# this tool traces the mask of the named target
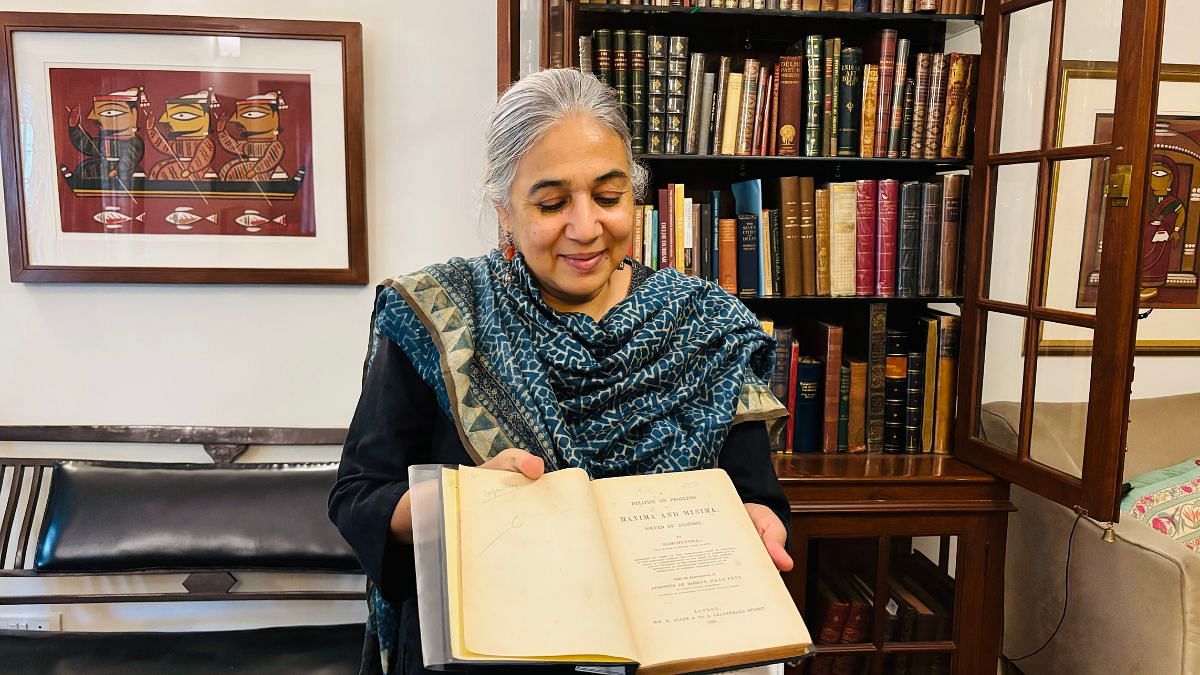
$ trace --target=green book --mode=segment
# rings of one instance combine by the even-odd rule
[[[840,370],[837,445],[837,452],[844,453],[848,451],[848,443],[850,408],[850,390],[851,374],[849,365],[841,365]]]

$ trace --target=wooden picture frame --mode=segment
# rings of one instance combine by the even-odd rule
[[[32,13],[0,13],[0,167],[4,180],[10,275],[13,282],[244,284],[363,284],[368,283],[364,172],[362,37],[359,23],[172,16]]]

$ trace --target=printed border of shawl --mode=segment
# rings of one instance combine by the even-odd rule
[[[774,395],[767,384],[753,381],[743,383],[738,399],[734,417],[733,424],[751,421],[770,420],[787,416],[787,411],[785,407]]]
[[[469,377],[458,370],[470,359],[472,350],[463,349],[449,352],[444,336],[452,343],[457,342],[459,331],[466,331],[466,325],[457,309],[449,300],[448,294],[432,275],[425,271],[403,277],[388,279],[385,284],[395,289],[414,310],[417,317],[425,327],[439,354],[439,365],[451,405],[451,414],[460,438],[468,452],[477,463],[481,464],[501,449],[514,446],[497,421],[485,408],[468,405],[464,398],[469,388]],[[456,318],[461,328],[452,335],[444,332],[445,326]],[[487,452],[481,452],[479,448],[488,448]],[[423,290],[415,289],[419,286],[426,286]],[[421,283],[431,280],[433,284]]]

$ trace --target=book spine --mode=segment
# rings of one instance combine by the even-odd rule
[[[885,393],[883,430],[883,452],[890,454],[903,453],[905,448],[905,437],[907,369],[907,335],[901,331],[888,329],[886,337]]]
[[[640,263],[643,262],[642,257],[642,253],[644,249],[644,240],[645,222],[644,220],[645,212],[641,205],[636,205],[634,211],[634,222],[633,235],[629,252],[629,256]]]
[[[878,181],[873,179],[865,179],[856,181],[856,239],[854,267],[855,271],[855,296],[869,296],[875,293],[875,269],[877,226],[877,207]]]
[[[822,374],[822,364],[810,358],[802,358],[797,368],[797,392],[795,408],[793,451],[798,453],[817,452],[821,450],[822,416],[821,384]]]
[[[703,103],[704,69],[706,55],[702,52],[691,52],[688,79],[684,154],[699,154],[701,129],[701,111]]]
[[[924,394],[925,354],[920,351],[912,351],[907,356],[904,449],[906,453],[916,454],[921,452],[922,422]]]
[[[709,279],[716,283],[720,278],[720,263],[723,246],[720,233],[720,190],[712,190],[710,194],[709,207],[709,216],[707,223],[711,233],[710,238],[712,242],[712,251],[710,255],[711,264]]]
[[[963,174],[948,174],[943,176],[941,225],[939,253],[937,294],[941,296],[957,296],[959,259],[959,246],[961,227],[963,187],[965,178]]]
[[[893,81],[891,102],[892,108],[889,118],[889,124],[887,148],[887,158],[899,158],[899,151],[904,111],[904,92],[908,76],[908,60],[910,44],[909,39],[899,39],[896,45]]]
[[[876,267],[876,281],[875,294],[884,297],[894,297],[897,293],[897,235],[899,204],[899,182],[893,178],[879,181],[877,212]]]
[[[954,157],[958,159],[965,159],[967,155],[968,142],[974,129],[974,119],[978,80],[979,55],[968,55],[966,82],[963,96],[962,113],[959,123],[959,128]]]
[[[921,203],[921,184],[916,181],[906,181],[900,188],[900,203],[899,266],[897,282],[897,296],[902,297],[916,297],[920,258],[920,229],[922,208]]]
[[[823,38],[819,35],[811,35],[806,38],[805,47],[806,79],[804,156],[815,157],[821,156],[821,123],[824,94],[823,89]]]
[[[849,366],[841,365],[839,369],[838,418],[837,449],[839,453],[848,452],[849,446],[850,393],[851,379],[851,371]]]
[[[936,12],[938,8],[937,5],[937,0],[917,0],[915,12]]]
[[[867,452],[883,452],[883,423],[885,394],[884,389],[886,346],[885,336],[886,332],[886,303],[872,303],[869,308],[868,353],[867,415],[865,420]]]
[[[940,228],[942,217],[941,185],[937,183],[925,183],[922,187],[922,206],[920,230],[920,262],[916,293],[920,296],[935,296],[938,290],[938,268],[940,245]]]
[[[797,381],[797,370],[800,357],[799,353],[798,342],[792,339],[789,363],[789,382],[788,397],[785,404],[789,417],[789,422],[785,423],[786,429],[786,437],[785,446],[788,452],[794,452],[794,428]]]
[[[765,89],[769,84],[770,71],[760,64],[759,69],[759,76],[757,80],[757,90],[754,107],[751,111],[751,124],[749,150],[749,155],[755,156],[765,154],[759,150],[763,134],[765,104],[767,100],[768,93]]]
[[[786,282],[787,276],[784,269],[783,254],[783,239],[781,215],[779,209],[769,209],[769,218],[770,233],[772,243],[771,256],[771,297],[779,297],[783,296],[783,286]]]
[[[867,361],[855,360],[848,360],[851,378],[848,429],[847,452],[854,453],[865,452],[867,448],[866,443],[866,431],[867,393],[869,378],[869,367]]]
[[[874,157],[874,144],[878,89],[878,66],[874,64],[865,64],[864,68],[863,83],[863,92],[861,106],[860,157]]]
[[[658,268],[661,269],[673,267],[674,237],[673,215],[674,209],[674,199],[672,185],[658,191],[659,203],[659,247]]]
[[[771,90],[768,114],[768,121],[766,129],[767,140],[765,154],[769,156],[778,156],[778,125],[779,93],[782,65],[779,61],[773,67],[771,83]]]
[[[738,114],[740,109],[743,86],[743,73],[730,72],[728,78],[727,93],[722,130],[721,155],[735,155],[738,129]]]
[[[719,237],[718,250],[718,281],[720,286],[730,294],[737,295],[739,290],[738,283],[739,276],[737,267],[739,247],[738,228],[738,220],[731,218],[719,218],[718,223],[718,233]]]
[[[712,257],[714,253],[713,231],[711,227],[711,207],[709,203],[698,205],[699,212],[696,224],[696,228],[699,234],[698,240],[699,244],[698,276],[706,280],[715,282],[716,278],[712,273]]]
[[[588,74],[594,74],[593,57],[593,37],[590,35],[581,35],[578,40],[579,64],[581,72]]]
[[[934,420],[936,405],[938,358],[938,323],[936,317],[926,316],[918,320],[923,344],[925,369],[923,391],[921,433],[921,453],[932,453],[934,430]]]
[[[711,154],[716,155],[724,154],[722,147],[722,139],[727,91],[732,58],[728,56],[720,56],[717,77],[717,91],[713,114],[712,135],[712,145]]]
[[[946,79],[946,54],[931,54],[930,87],[929,101],[927,107],[926,133],[924,143],[924,159],[938,159],[941,143],[941,136],[943,128],[942,120]]]
[[[874,152],[874,157],[886,157],[889,137],[896,64],[897,34],[894,29],[883,29],[879,35],[880,55],[875,129]]]
[[[687,103],[688,38],[680,36],[669,36],[667,40],[668,53],[667,64],[667,82],[665,148],[665,154],[683,154]]]
[[[954,158],[957,151],[958,135],[961,118],[966,76],[966,66],[967,60],[962,53],[953,53],[948,56],[947,76],[945,100],[945,108],[942,118],[942,141],[940,145],[939,154],[940,158]]]
[[[710,149],[712,136],[712,117],[714,109],[715,89],[715,73],[704,73],[702,78],[700,106],[698,118],[699,127],[698,131],[697,154],[702,155],[711,155]]]
[[[667,40],[665,36],[650,34],[647,38],[647,92],[646,96],[647,112],[647,125],[646,154],[663,154],[666,149],[665,133],[667,124],[666,118],[667,106],[667,79],[668,61],[666,48]]]
[[[646,153],[647,85],[647,33],[642,30],[632,30],[629,34],[630,57],[629,61],[630,99],[627,110],[630,119],[631,149],[634,154]]]
[[[826,90],[830,103],[830,113],[829,124],[825,131],[826,147],[825,156],[837,156],[838,132],[840,121],[840,89],[842,40],[839,36],[828,40],[827,52],[831,66],[830,78],[826,85]]]
[[[747,58],[744,64],[742,96],[738,117],[738,123],[735,150],[735,154],[741,156],[747,156],[751,154],[751,149],[754,119],[754,112],[756,108],[758,82],[760,75],[760,64],[757,59]]]
[[[781,156],[799,156],[799,131],[801,127],[801,86],[804,58],[800,56],[788,55],[780,58],[780,67],[777,154]]]
[[[863,98],[862,64],[863,55],[861,49],[852,47],[841,50],[841,66],[839,82],[839,107],[836,155],[844,157],[858,156],[861,146],[860,134],[861,114],[859,107]]]
[[[685,252],[685,248],[689,231],[686,225],[691,209],[685,209],[685,185],[678,183],[673,185],[673,234],[672,265],[678,272],[686,273],[687,267]]]
[[[608,29],[598,29],[593,32],[593,41],[595,52],[595,59],[596,77],[604,84],[611,87],[614,83],[612,70],[613,66],[612,57],[612,32]]]
[[[853,0],[853,12],[860,13],[866,13],[870,11],[870,0]]]
[[[856,211],[856,184],[852,182],[830,184],[830,296],[854,296],[856,292],[855,277],[857,216]]]
[[[689,275],[694,275],[696,259],[695,245],[697,240],[694,235],[695,220],[693,212],[693,199],[684,196],[681,212],[682,216],[681,220],[682,230],[682,257],[683,263],[681,271]]]
[[[613,86],[616,91],[618,102],[628,118],[628,105],[630,100],[629,87],[629,48],[627,30],[616,29],[612,31],[612,66]]]
[[[831,232],[830,227],[831,205],[831,192],[828,188],[814,189],[816,280],[815,278],[816,296],[831,296],[831,271],[830,267],[831,247]]]
[[[916,85],[913,102],[913,118],[909,151],[909,157],[920,160],[924,155],[924,142],[926,134],[927,110],[930,86],[931,53],[923,52],[917,55],[916,66]]]
[[[779,401],[783,402],[787,400],[789,385],[790,366],[789,361],[792,348],[793,335],[791,328],[783,327],[776,327],[774,333],[776,343],[775,352],[775,363],[770,386],[772,392]]]
[[[782,294],[786,297],[798,297],[804,294],[804,267],[802,247],[801,214],[801,191],[800,180],[797,176],[780,177],[779,182],[782,224],[783,272],[784,285]]]
[[[832,55],[833,45],[833,38],[826,38],[823,42],[822,62],[823,66],[822,95],[822,110],[819,140],[820,140],[820,156],[830,156],[830,132],[832,128],[832,116],[833,108],[832,93],[836,85],[836,81]]]
[[[898,155],[902,158],[909,158],[911,154],[910,150],[915,110],[915,79],[910,77],[906,81],[904,89],[904,99]]]
[[[798,181],[798,213],[800,256],[799,271],[800,295],[811,296],[818,294],[818,286],[819,268],[817,250],[817,215],[815,183],[813,177],[800,177]],[[829,230],[826,226],[826,241]]]
[[[825,453],[832,454],[837,452],[840,367],[842,361],[844,332],[841,326],[821,323],[821,329],[826,340],[822,348],[824,367],[824,377],[822,391],[824,402],[823,435],[823,449]]]
[[[752,213],[738,213],[737,218],[738,246],[737,271],[737,283],[738,295],[742,297],[757,297],[759,289],[760,256],[758,234],[760,214]]]
[[[958,352],[960,319],[956,316],[944,315],[939,318],[938,375],[933,452],[946,455],[951,452],[954,422],[958,361]]]

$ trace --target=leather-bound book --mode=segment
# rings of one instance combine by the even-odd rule
[[[974,131],[974,121],[976,106],[979,69],[980,59],[979,55],[968,55],[966,82],[958,135],[954,156],[958,159],[965,159],[967,155],[968,143]]]
[[[720,278],[720,258],[723,242],[721,241],[719,221],[720,217],[720,189],[710,191],[709,207],[709,215],[706,222],[711,232],[710,239],[712,243],[712,250],[710,256],[711,266],[708,278],[716,283]]]
[[[883,452],[885,389],[887,310],[887,303],[871,303],[868,310],[868,374],[867,397],[866,434],[868,452]]]
[[[835,644],[839,642],[850,610],[849,599],[838,597],[830,587],[827,580],[827,575],[818,574],[816,589],[819,626],[815,644]],[[818,654],[812,658],[807,675],[831,675],[833,663],[836,657],[828,654]]]
[[[838,422],[837,451],[841,453],[848,452],[849,446],[850,387],[851,383],[851,372],[849,367],[844,361],[840,368],[838,396]]]
[[[712,119],[716,94],[715,89],[715,73],[705,72],[702,77],[700,108],[698,120],[699,124],[699,132],[697,150],[698,155],[710,155],[712,138]]]
[[[825,83],[825,95],[829,113],[826,122],[823,126],[823,140],[825,148],[824,156],[837,156],[837,141],[839,124],[840,88],[839,84],[842,42],[840,37],[826,39],[826,51],[827,79]]]
[[[853,0],[853,12],[858,13],[866,13],[870,11],[870,0]]]
[[[794,417],[793,451],[797,453],[820,452],[822,448],[823,419],[822,421],[823,405],[822,392],[823,364],[816,359],[808,356],[801,356],[798,362],[796,376],[797,388]]]
[[[886,297],[894,297],[897,292],[897,239],[899,204],[899,182],[894,179],[879,180],[877,208],[877,233],[875,251],[875,295]]]
[[[735,154],[741,156],[747,156],[751,154],[752,137],[758,90],[758,83],[761,72],[759,60],[751,58],[746,58],[743,69],[743,81],[742,94],[738,114],[737,136],[735,142]]]
[[[612,63],[613,85],[617,93],[618,101],[628,118],[628,105],[630,100],[629,81],[629,48],[627,31],[620,29],[616,29],[612,31],[613,44],[612,49]]]
[[[883,443],[883,453],[896,454],[904,452],[905,446],[905,410],[907,398],[907,350],[908,333],[897,329],[888,329],[886,336],[886,352],[884,394]]]
[[[821,0],[803,0],[801,7],[802,11],[820,11],[821,5]]]
[[[934,425],[933,452],[947,455],[952,451],[959,349],[960,317],[941,313],[938,317],[939,328],[937,388]]]
[[[686,128],[687,98],[688,88],[687,84],[688,58],[688,38],[681,36],[669,36],[667,40],[668,55],[667,62],[667,116],[665,154],[682,154],[684,149],[684,140]]]
[[[841,66],[839,82],[839,94],[838,129],[836,155],[844,157],[857,157],[861,149],[860,131],[862,116],[860,108],[863,95],[862,68],[863,53],[861,49],[854,47],[846,47],[841,52]]]
[[[861,101],[860,157],[874,157],[875,128],[878,92],[878,66],[874,64],[865,64],[863,74],[863,93]]]
[[[711,204],[706,203],[695,206],[699,209],[699,216],[696,226],[698,232],[699,250],[700,250],[698,276],[709,281],[715,281],[716,277],[712,273],[712,257],[715,251],[713,237],[714,232],[711,226]]]
[[[794,424],[797,383],[797,370],[800,357],[798,344],[793,338],[789,358],[789,385],[787,398],[783,401],[788,413],[788,419],[785,424],[786,432],[785,449],[789,452],[794,452]]]
[[[775,354],[775,363],[770,386],[772,392],[780,402],[786,402],[788,394],[790,370],[791,366],[789,362],[792,348],[793,336],[793,331],[791,327],[775,326],[773,336],[776,341]]]
[[[808,35],[805,41],[806,82],[805,84],[804,155],[808,157],[819,157],[822,153],[822,118],[824,94],[824,53],[824,38],[819,35]]]
[[[753,298],[759,296],[759,289],[761,261],[761,254],[759,248],[759,220],[762,214],[748,213],[737,213],[738,250],[737,269],[737,287],[739,296]]]
[[[921,453],[921,441],[924,397],[925,353],[921,351],[912,351],[907,354],[904,452],[911,454]]]
[[[589,35],[581,35],[578,39],[578,49],[579,65],[581,72],[588,74],[594,74],[593,55],[593,36]]]
[[[829,11],[827,12],[837,11],[838,0],[821,0],[821,5],[820,7],[821,11]]]
[[[865,432],[866,427],[867,397],[868,382],[869,378],[867,361],[861,359],[847,358],[845,364],[850,374],[847,448],[847,452],[854,453],[865,452],[867,448]]]
[[[926,133],[924,143],[924,159],[938,159],[942,140],[944,104],[945,98],[947,54],[933,53],[931,57],[930,82],[930,91],[927,112]]]
[[[728,77],[722,127],[722,139],[720,148],[722,155],[736,155],[738,129],[738,121],[743,89],[743,73],[730,72]]]
[[[770,98],[767,117],[765,149],[764,154],[770,156],[778,156],[778,125],[779,92],[782,64],[777,61],[773,67]]]
[[[892,109],[889,118],[889,125],[886,157],[898,159],[904,109],[904,90],[907,82],[908,72],[908,60],[910,45],[909,39],[899,39],[896,43],[891,103]]]
[[[594,67],[597,78],[603,83],[609,86],[613,85],[612,31],[608,29],[596,29],[593,33],[593,42],[595,53]]]
[[[689,66],[684,145],[684,154],[698,154],[701,130],[701,115],[704,78],[705,52],[692,52],[689,57]]]
[[[732,60],[730,56],[720,56],[716,82],[716,94],[714,105],[712,131],[711,155],[730,154],[723,151],[722,142],[726,105],[726,99]]]
[[[771,292],[770,297],[783,297],[783,288],[787,278],[783,260],[783,240],[782,225],[780,209],[771,209],[767,210],[769,218],[768,222],[772,247],[771,252]]]
[[[831,279],[830,269],[830,191],[827,187],[814,190],[814,216],[815,286],[817,296],[830,296]],[[804,225],[803,192],[804,187],[802,182],[802,229]]]
[[[647,112],[647,127],[646,154],[661,154],[665,152],[666,142],[665,138],[667,101],[667,37],[659,35],[648,35],[647,40],[647,92],[646,96]]]
[[[917,55],[916,64],[916,88],[914,93],[913,110],[913,119],[910,144],[909,145],[909,157],[920,160],[924,155],[924,144],[926,133],[927,111],[930,88],[931,53],[923,52]]]
[[[941,236],[942,204],[941,183],[923,183],[922,190],[922,206],[920,230],[920,262],[916,293],[920,296],[936,296],[938,291],[938,269]]]
[[[795,337],[801,344],[802,351],[814,357],[823,365],[821,377],[821,387],[820,448],[826,453],[837,453],[837,440],[838,402],[840,375],[840,368],[843,358],[843,327],[822,321],[804,320],[797,328]]]
[[[937,295],[942,296],[953,296],[958,294],[960,237],[962,226],[962,202],[965,178],[964,174],[947,174],[942,176],[942,208],[939,252]]]
[[[855,296],[870,296],[875,294],[875,268],[877,227],[878,223],[877,202],[879,187],[878,181],[873,179],[861,179],[856,182],[856,238],[854,267],[855,271]]]
[[[904,90],[899,145],[899,158],[910,158],[911,141],[913,130],[913,122],[915,110],[915,79],[910,77],[906,79]]]
[[[922,408],[920,452],[927,453],[932,452],[937,386],[938,356],[938,324],[936,316],[924,315],[917,318],[914,339],[914,347],[924,351],[924,377],[922,389]]]
[[[779,96],[776,153],[781,156],[797,156],[799,152],[802,123],[801,116],[802,108],[801,101],[802,95],[801,88],[804,57],[797,55],[785,55],[780,58]]]
[[[853,0],[837,0],[837,12],[853,12]]]
[[[954,158],[957,151],[958,137],[964,99],[964,92],[966,85],[966,73],[968,60],[964,54],[951,52],[948,56],[945,102],[945,107],[942,118],[942,139],[939,151],[939,158],[950,159]]]
[[[922,190],[921,183],[917,181],[907,181],[902,184],[900,191],[899,226],[899,253],[897,283],[897,297],[916,297],[920,260],[920,231],[922,207]]]
[[[892,29],[885,29],[880,32],[879,41],[879,58],[878,93],[876,111],[874,150],[874,157],[887,157],[889,135],[891,124],[892,100],[895,81],[897,61],[897,32]]]
[[[922,13],[927,12],[932,13],[937,12],[938,7],[937,0],[917,0],[916,4],[915,11]]]
[[[780,208],[782,223],[782,246],[784,277],[783,296],[788,297],[797,297],[804,295],[803,282],[805,275],[803,260],[801,236],[801,196],[800,179],[797,175],[779,178]]]
[[[800,260],[798,278],[799,294],[803,296],[817,295],[817,262],[815,186],[813,177],[801,177],[796,180],[797,209]]]
[[[643,30],[630,30],[629,35],[629,100],[627,110],[630,120],[631,148],[633,153],[642,155],[646,150],[647,82],[647,33]]]
[[[870,641],[873,604],[869,596],[859,591],[851,580],[848,572],[843,569],[835,568],[830,570],[829,582],[837,596],[849,599],[850,607],[838,644],[856,644]],[[859,669],[855,667],[860,663],[861,654],[838,654],[834,658],[829,675],[857,675]]]
[[[857,202],[856,197],[857,187],[854,182],[830,183],[830,246],[830,296],[854,296],[856,289],[855,281]]]
[[[734,295],[738,295],[738,238],[737,233],[738,221],[733,218],[719,218],[718,223],[719,242],[718,247],[718,283],[725,290]]]

